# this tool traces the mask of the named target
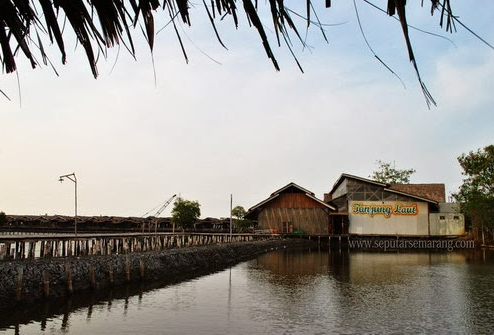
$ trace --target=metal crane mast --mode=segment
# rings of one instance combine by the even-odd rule
[[[156,213],[154,216],[154,217],[158,217],[163,211],[172,201],[176,196],[176,194],[174,195],[168,199]]]
[[[158,210],[154,216],[153,219],[155,226],[155,234],[157,231],[157,218],[164,210],[173,200],[176,196],[176,194],[175,194],[167,200]],[[143,225],[143,233],[144,231],[144,223]],[[149,227],[150,229],[150,226]]]

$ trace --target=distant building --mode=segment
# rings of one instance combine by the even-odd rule
[[[329,193],[324,194],[324,201],[316,198],[314,193],[294,183],[290,183],[274,192],[267,198],[248,210],[246,218],[255,221],[259,230],[272,233],[296,233],[318,235],[405,236],[456,236],[465,234],[465,224],[464,217],[453,204],[445,203],[445,184],[410,184],[402,185],[388,184],[348,174],[342,174]]]
[[[274,233],[294,233],[317,234],[328,234],[328,229],[330,225],[330,213],[336,210],[333,206],[315,197],[314,193],[292,182],[285,186],[274,192],[266,199],[249,209],[245,216],[247,218],[257,222],[257,229],[268,231]]]
[[[451,207],[444,205],[445,195],[444,184],[420,184],[392,185],[347,174],[342,174],[329,193],[324,196],[326,202],[335,207],[337,211],[333,215],[332,230],[337,233],[361,235],[432,236],[461,235],[465,233],[463,215],[451,212]]]

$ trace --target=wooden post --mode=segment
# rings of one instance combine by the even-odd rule
[[[3,258],[8,259],[10,258],[10,243],[6,242],[5,245],[5,257]]]
[[[114,282],[114,276],[113,267],[110,263],[109,268],[109,281],[112,286]]]
[[[143,260],[141,259],[139,262],[140,274],[140,278],[143,279],[145,275],[145,265]]]
[[[43,292],[45,297],[47,297],[49,296],[50,286],[50,278],[49,271],[48,269],[44,269],[42,273],[43,279]]]
[[[44,257],[44,250],[45,244],[44,246],[44,241],[41,241],[40,244],[40,252],[39,257],[42,258]]]
[[[65,264],[66,281],[67,287],[67,292],[71,295],[73,291],[72,278],[70,263],[69,261],[66,261]]]
[[[126,276],[126,280],[129,282],[131,280],[130,263],[130,258],[128,254],[126,257],[125,266]]]
[[[51,253],[51,245],[50,241],[45,241],[45,245],[43,257],[47,258],[50,257]]]
[[[28,259],[30,259],[34,258],[34,253],[35,247],[34,247],[36,242],[29,242],[28,249]]]
[[[19,258],[23,259],[25,258],[25,254],[26,244],[28,242],[22,241],[21,244],[20,256],[22,256]]]
[[[14,259],[20,259],[21,257],[21,243],[23,242],[15,242],[15,250]]]
[[[22,290],[23,272],[23,267],[19,266],[17,268],[16,288],[16,300],[19,301],[21,300],[22,294]]]
[[[93,289],[96,285],[95,273],[94,266],[91,264],[90,263],[89,268],[90,284]]]

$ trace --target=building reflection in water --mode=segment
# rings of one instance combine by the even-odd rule
[[[493,254],[484,251],[438,252],[431,251],[415,252],[355,252],[321,249],[317,250],[285,250],[260,256],[254,266],[265,271],[251,271],[252,278],[258,285],[267,287],[264,295],[279,294],[279,288],[292,293],[279,296],[288,297],[273,308],[286,311],[286,318],[293,318],[311,304],[321,304],[326,314],[318,316],[331,320],[335,331],[352,329],[356,331],[369,330],[380,332],[392,330],[398,332],[434,332],[438,322],[446,329],[454,329],[460,333],[482,332],[485,312],[494,316],[493,306],[494,295],[485,278],[493,278]],[[317,324],[321,320],[315,317],[310,321]],[[386,320],[386,325],[380,324],[378,320]],[[268,301],[278,301],[269,296]],[[298,306],[294,306],[293,301],[297,301]],[[479,265],[473,267],[471,263]]]

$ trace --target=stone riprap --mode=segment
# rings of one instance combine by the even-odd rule
[[[54,299],[89,290],[98,290],[132,283],[157,281],[164,282],[175,282],[181,278],[191,277],[225,268],[241,261],[272,250],[306,244],[306,240],[290,239],[274,239],[270,240],[221,244],[167,250],[159,252],[148,252],[102,256],[78,257],[9,261],[0,262],[0,307],[7,307],[14,304],[46,299]]]

